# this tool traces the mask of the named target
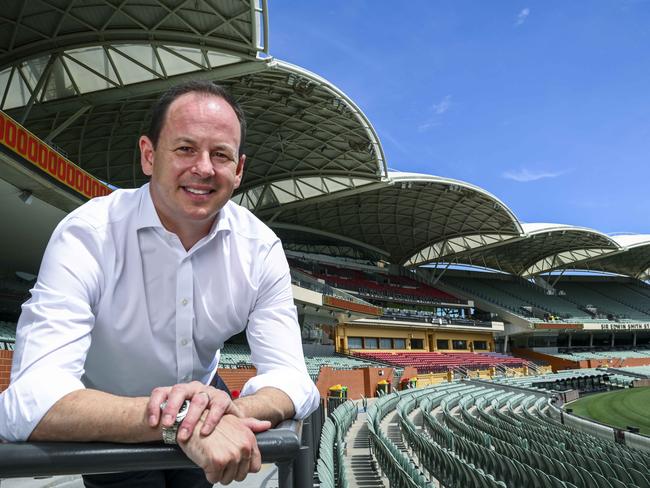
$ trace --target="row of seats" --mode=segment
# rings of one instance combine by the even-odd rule
[[[345,444],[344,439],[352,424],[356,420],[358,411],[356,404],[349,400],[336,408],[328,417],[322,427],[317,465],[317,472],[320,483],[320,488],[346,488],[350,486],[344,464],[345,450]]]
[[[448,293],[434,287],[420,283],[410,278],[402,276],[369,273],[358,270],[339,268],[330,265],[326,266],[319,264],[304,262],[291,259],[289,261],[292,267],[315,278],[323,280],[332,286],[346,290],[366,293],[383,297],[404,298],[418,298],[437,302],[458,303],[458,299]]]
[[[640,282],[626,281],[604,281],[600,280],[586,281],[563,280],[555,284],[556,295],[548,295],[545,289],[521,278],[500,276],[502,277],[444,277],[444,283],[469,293],[477,298],[490,302],[521,316],[542,318],[551,316],[566,320],[583,321],[650,321],[650,287]]]
[[[0,341],[7,342],[15,342],[16,330],[16,324],[12,322],[0,321]]]
[[[560,358],[574,361],[587,360],[614,359],[641,358],[648,358],[650,361],[650,350],[626,350],[622,351],[612,350],[610,351],[573,352],[569,353],[554,353],[553,356]]]
[[[336,370],[347,370],[352,369],[378,366],[377,361],[370,359],[369,360],[359,357],[353,357],[338,355],[305,355],[305,362],[311,378],[315,381],[318,377],[319,372],[323,366],[329,367]],[[253,365],[252,363],[250,349],[247,345],[233,344],[225,344],[221,351],[220,368],[229,368],[248,367]],[[382,362],[379,366],[384,366]]]
[[[453,382],[425,389],[395,393],[378,399],[368,413],[368,420],[372,450],[384,473],[398,473],[401,477],[394,486],[434,486],[434,480],[445,486],[482,487],[633,488],[650,487],[650,462],[644,454],[629,447],[599,438],[561,423],[559,410],[550,401],[550,394],[523,388],[518,390],[504,389],[500,385],[470,382]],[[380,420],[394,410],[397,414],[402,435],[407,445],[400,450],[380,428]]]
[[[532,376],[528,376],[496,378],[493,380],[496,382],[514,386],[527,388],[534,387],[534,383],[547,383],[572,379],[586,378],[600,375],[607,374],[609,384],[613,387],[629,387],[636,378],[631,376],[614,372],[609,369],[597,368],[582,368],[580,369],[570,369],[542,375]],[[626,368],[616,368],[617,372]]]
[[[402,367],[413,366],[421,373],[440,373],[456,368],[462,368],[472,370],[484,370],[492,367],[505,366],[509,368],[516,368],[530,364],[526,360],[496,353],[455,353],[423,352],[419,353],[411,352],[355,352],[356,357],[367,358]]]

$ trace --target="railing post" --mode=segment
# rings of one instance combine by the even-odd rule
[[[293,477],[293,461],[285,461],[276,463],[278,470],[278,488],[295,488]]]
[[[293,474],[293,486],[301,488],[305,487],[308,488],[313,488],[314,467],[311,450],[308,446],[301,447],[299,452],[292,462],[293,466],[292,468]],[[278,488],[282,488],[281,484]]]

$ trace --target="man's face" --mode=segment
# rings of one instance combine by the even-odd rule
[[[170,105],[156,146],[145,136],[140,137],[141,163],[143,172],[151,177],[150,188],[153,202],[162,223],[170,231],[178,234],[189,231],[207,233],[220,209],[226,204],[241,181],[245,158],[238,153],[240,142],[240,125],[235,113],[228,103],[221,98],[200,93],[188,93],[179,97]]]

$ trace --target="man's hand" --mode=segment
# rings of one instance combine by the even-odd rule
[[[179,441],[179,445],[188,457],[203,470],[207,479],[211,483],[229,484],[232,480],[241,481],[250,473],[258,472],[261,467],[261,457],[254,434],[271,428],[271,422],[248,418],[242,418],[226,413],[208,436],[202,434],[202,418],[187,441]],[[207,418],[208,414],[203,414],[203,418]]]
[[[204,436],[211,434],[223,416],[227,414],[239,417],[243,417],[242,413],[225,392],[197,381],[184,384],[178,384],[172,387],[156,387],[152,392],[147,405],[147,414],[149,425],[154,428],[160,422],[162,426],[167,428],[173,425],[182,404],[186,399],[191,401],[187,415],[179,427],[177,439],[180,443],[189,439],[204,411],[208,411],[201,424],[200,434]],[[168,401],[165,409],[161,412],[160,405],[164,400]]]

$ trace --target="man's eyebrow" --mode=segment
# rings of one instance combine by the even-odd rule
[[[182,143],[195,144],[196,141],[195,141],[191,138],[183,136],[182,136],[172,140],[172,143],[175,144]]]

